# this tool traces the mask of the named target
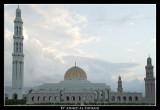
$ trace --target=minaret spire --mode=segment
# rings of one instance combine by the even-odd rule
[[[76,61],[75,63],[75,68],[76,66]]]
[[[155,99],[155,81],[153,69],[154,67],[152,64],[152,59],[150,58],[150,54],[148,59],[147,57],[147,65],[145,66],[146,72],[146,77],[144,78],[145,82],[145,97],[149,98],[150,99]]]
[[[9,99],[22,99],[22,96],[24,91],[23,87],[24,77],[24,61],[23,44],[23,38],[24,40],[23,33],[23,22],[21,18],[21,10],[19,8],[19,4],[18,7],[16,10],[16,17],[14,21],[14,30],[13,41],[13,45],[12,62],[12,88],[9,95]],[[13,95],[16,93],[18,95]]]
[[[120,74],[118,80],[118,85],[117,92],[123,92],[122,83]]]

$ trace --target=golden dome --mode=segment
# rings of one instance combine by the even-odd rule
[[[64,78],[66,80],[86,80],[87,78],[87,76],[84,70],[80,68],[75,65],[76,66],[72,67],[66,71]]]

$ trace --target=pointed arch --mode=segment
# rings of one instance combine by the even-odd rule
[[[66,99],[66,101],[69,101],[69,96],[67,96]]]
[[[121,101],[121,97],[119,95],[117,98],[117,101]]]
[[[138,97],[136,95],[135,97],[135,101],[138,101]]]
[[[13,99],[18,99],[18,94],[16,93],[13,94]]]
[[[126,96],[123,96],[123,101],[126,101]]]
[[[78,101],[81,101],[81,96],[78,96]]]
[[[129,100],[130,101],[132,101],[132,97],[130,95]]]
[[[115,96],[112,96],[111,99],[111,101],[115,101]]]
[[[32,98],[32,101],[34,101],[34,95]]]

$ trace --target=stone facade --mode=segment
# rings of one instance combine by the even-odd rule
[[[86,103],[92,102],[93,104],[94,100],[94,92],[64,92],[63,95],[63,97],[61,93],[52,92],[50,93],[31,93],[27,94],[27,104],[42,103],[50,102],[51,103],[56,103],[60,102],[65,103],[81,103],[88,102]]]
[[[41,86],[39,86],[38,90],[34,90],[30,91],[27,95],[27,102],[28,104],[39,103],[45,103],[46,101],[44,100],[38,101],[38,97],[42,98],[45,97],[46,97],[47,102],[55,103],[59,102],[66,103],[81,103],[88,102],[86,103],[103,102],[107,103],[109,99],[108,98],[110,90],[109,86],[107,86],[103,83],[92,83],[86,80],[82,80],[78,81],[73,80],[71,81],[65,80],[58,83],[52,84],[45,84]],[[53,100],[49,100],[49,97],[53,98],[51,99]],[[34,98],[36,100],[33,100],[33,96]],[[56,99],[55,97],[57,97],[57,101]]]
[[[112,103],[142,103],[142,93],[130,92],[111,92],[109,95],[109,102]]]

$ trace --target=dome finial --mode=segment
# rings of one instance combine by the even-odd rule
[[[121,80],[121,77],[119,73],[119,80]]]

